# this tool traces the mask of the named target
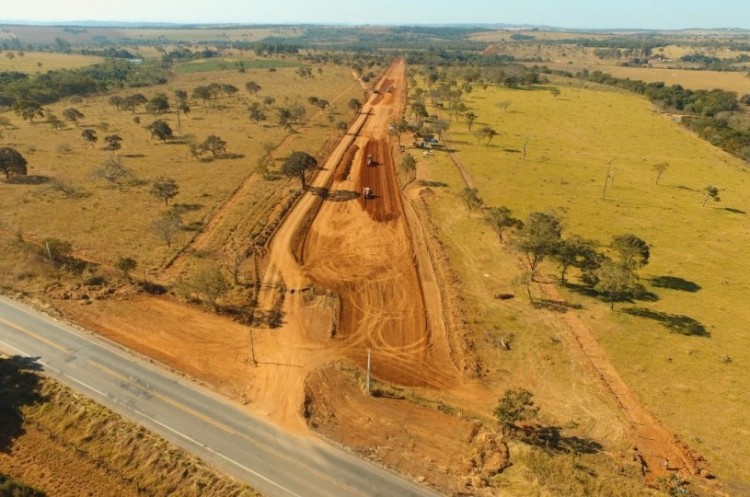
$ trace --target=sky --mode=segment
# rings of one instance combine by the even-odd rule
[[[54,22],[59,21],[136,21],[190,23],[254,23],[371,24],[438,24],[483,23],[529,24],[571,28],[590,28],[605,29],[618,28],[665,29],[737,27],[750,29],[750,2],[744,0],[427,0],[149,0],[4,0],[0,13],[0,19],[7,21],[14,20]]]

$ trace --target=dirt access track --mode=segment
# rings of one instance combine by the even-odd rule
[[[372,374],[378,379],[409,386],[423,386],[454,394],[470,405],[487,396],[488,390],[465,374],[467,360],[460,339],[447,332],[438,284],[424,240],[420,238],[419,220],[397,187],[392,145],[388,135],[389,122],[402,116],[405,104],[405,63],[399,60],[392,65],[350,129],[282,223],[271,242],[259,297],[258,315],[278,316],[278,327],[258,326],[250,328],[163,297],[140,295],[127,299],[96,302],[88,306],[62,306],[78,323],[208,383],[222,393],[251,405],[250,410],[294,431],[309,431],[303,415],[307,383],[315,373],[342,359],[365,368],[368,348],[372,353]],[[623,410],[623,421],[632,427],[631,435],[652,472],[659,475],[664,458],[688,475],[695,469],[682,466],[667,432],[653,441],[647,425],[650,419],[637,413],[647,412],[624,383],[615,385],[637,401],[624,407],[617,398],[612,398]],[[372,412],[371,404],[361,419],[336,420],[354,431],[367,429],[370,417],[387,416],[386,412]],[[455,425],[457,434],[461,432],[460,419],[446,415],[432,424]],[[429,433],[430,415],[413,420]],[[362,198],[363,187],[371,188],[372,198]],[[361,402],[349,397],[341,402]],[[597,349],[586,354],[600,356]],[[367,156],[372,155],[373,163],[368,165]]]
[[[388,123],[402,115],[405,103],[405,63],[397,60],[391,67],[348,135],[335,150],[277,233],[271,245],[260,297],[260,312],[281,311],[281,327],[272,332],[279,342],[271,360],[283,364],[305,364],[305,372],[288,368],[268,377],[264,390],[278,399],[279,391],[302,393],[305,374],[328,362],[345,357],[362,367],[366,367],[367,349],[371,350],[373,375],[382,380],[408,385],[453,389],[462,383],[460,372],[442,321],[440,298],[425,299],[424,294],[437,294],[436,288],[425,288],[416,261],[429,260],[426,254],[415,253],[396,178],[391,145],[388,139]],[[290,407],[285,417],[297,415],[303,400],[301,396]],[[371,188],[372,196],[366,199],[361,193],[365,187]]]

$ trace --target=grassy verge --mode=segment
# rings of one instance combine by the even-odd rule
[[[0,451],[0,464],[9,475],[41,489],[49,495],[120,495],[124,496],[151,495],[258,497],[258,493],[251,488],[213,470],[193,456],[155,435],[54,381],[37,375],[34,362],[16,357],[6,358],[0,357],[0,377],[2,381],[0,401],[5,422],[0,425],[0,437],[3,447]]]

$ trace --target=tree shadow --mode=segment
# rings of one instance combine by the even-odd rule
[[[0,357],[0,452],[6,453],[10,450],[13,440],[22,435],[25,431],[23,427],[24,419],[21,410],[24,406],[37,404],[46,400],[39,392],[41,378],[36,372],[43,370],[36,358],[32,358],[17,356],[6,358]]]
[[[521,151],[520,149],[512,148],[504,148],[503,150],[504,152],[513,153],[521,153]]]
[[[702,287],[694,282],[683,279],[684,278],[669,276],[658,276],[660,277],[655,277],[650,280],[651,284],[656,287],[682,291],[693,293],[698,292]]]
[[[579,294],[605,302],[609,303],[610,301],[606,295],[598,291],[592,286],[578,284],[567,282],[566,288]],[[656,294],[647,290],[646,288],[639,284],[633,293],[631,297],[616,301],[619,302],[623,302],[634,303],[634,301],[652,302],[656,302],[660,300],[659,296]]]
[[[532,303],[533,307],[537,309],[542,309],[555,312],[561,313],[565,313],[571,310],[578,310],[583,309],[583,306],[579,304],[574,304],[564,301],[545,299],[535,299]]]
[[[688,316],[671,314],[663,312],[646,309],[632,307],[623,309],[622,312],[635,316],[656,321],[663,325],[671,332],[680,334],[686,336],[710,337],[710,333],[703,324]]]
[[[437,187],[446,187],[450,186],[447,183],[439,181],[417,180],[417,184],[421,186],[432,187],[432,188]]]
[[[197,211],[205,207],[203,204],[194,203],[190,204],[173,204],[170,209],[175,213],[179,215],[189,212]]]
[[[40,175],[20,175],[18,176],[12,176],[6,183],[12,184],[35,185],[47,184],[51,181],[51,177]]]
[[[131,154],[121,154],[122,157],[127,158],[143,158],[146,156],[143,154],[138,153],[135,153]]]
[[[732,213],[741,214],[746,214],[746,211],[745,211],[738,209],[729,207],[725,207],[724,210]]]
[[[277,328],[284,324],[284,312],[280,309],[266,310],[268,311],[255,310],[252,316],[252,320],[249,324],[254,326],[265,327],[272,329]]]
[[[567,437],[562,435],[562,428],[557,426],[535,426],[523,428],[523,436],[522,440],[526,443],[539,447],[550,452],[580,454],[596,454],[602,451],[603,446],[594,440],[572,436]]]

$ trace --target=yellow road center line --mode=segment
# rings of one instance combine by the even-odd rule
[[[33,338],[42,342],[60,351],[65,353],[69,353],[70,351],[64,347],[38,334],[14,324],[1,318],[0,319],[0,323]]]

